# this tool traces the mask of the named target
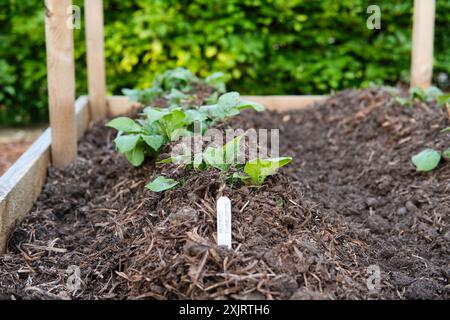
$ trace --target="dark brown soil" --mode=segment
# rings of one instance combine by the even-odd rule
[[[397,106],[386,92],[378,89],[346,91],[311,109],[280,114],[273,112],[258,114],[246,112],[232,122],[233,128],[280,128],[281,155],[293,155],[296,161],[283,170],[284,175],[274,176],[262,187],[231,186],[225,183],[225,177],[216,171],[194,172],[171,166],[155,166],[149,161],[139,169],[132,169],[123,157],[116,154],[113,145],[114,131],[99,125],[91,127],[81,143],[77,161],[65,170],[51,169],[46,186],[31,213],[11,237],[7,254],[0,258],[0,298],[32,299],[43,298],[68,299],[178,299],[182,298],[209,299],[449,299],[450,255],[450,164],[442,163],[437,171],[425,174],[416,172],[409,160],[410,156],[425,147],[444,149],[450,145],[448,136],[438,131],[450,124],[445,111],[433,106],[418,105],[408,108]],[[215,247],[215,202],[221,194],[230,197],[233,205],[233,251]],[[174,178],[184,177],[182,187],[158,195],[144,189],[144,185],[161,173]],[[381,289],[370,291],[367,286],[367,267],[377,265],[381,270]],[[68,284],[74,279],[72,266],[80,267],[82,281],[77,292],[70,291]]]

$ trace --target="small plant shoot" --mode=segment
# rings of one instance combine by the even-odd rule
[[[415,155],[411,159],[417,170],[417,171],[422,172],[426,172],[434,170],[438,165],[441,160],[442,157],[440,152],[432,149],[426,149]]]
[[[276,174],[280,168],[288,164],[292,161],[292,157],[280,157],[282,158],[262,159],[255,159],[250,161],[245,164],[244,171],[247,176],[241,177],[240,178],[245,181],[248,181],[248,178],[254,184],[258,185],[262,185],[267,177]]]
[[[167,178],[162,176],[159,176],[146,186],[146,188],[154,192],[160,192],[164,191],[169,190],[175,187],[178,183],[176,180]]]

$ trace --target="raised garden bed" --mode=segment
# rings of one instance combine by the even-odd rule
[[[449,299],[449,182],[450,178],[448,132],[440,130],[449,126],[448,95],[445,108],[437,106],[436,99],[428,99],[430,92],[416,91],[416,98],[393,97],[392,90],[378,88],[346,91],[329,98],[318,96],[280,96],[246,97],[251,101],[267,105],[266,113],[245,112],[227,122],[215,121],[237,115],[245,105],[235,105],[236,99],[226,98],[221,107],[231,105],[229,114],[212,115],[209,103],[205,110],[207,124],[222,130],[228,123],[232,128],[280,129],[280,151],[285,165],[292,157],[295,161],[261,184],[242,166],[235,164],[224,169],[205,162],[194,170],[184,165],[156,163],[147,157],[141,167],[133,168],[128,161],[139,167],[145,155],[157,154],[171,145],[171,132],[155,132],[163,137],[152,137],[155,128],[118,130],[133,137],[117,140],[115,130],[106,127],[106,116],[136,115],[137,108],[124,96],[106,97],[103,39],[103,14],[101,0],[86,2],[86,24],[89,97],[75,98],[73,32],[66,24],[70,0],[47,0],[46,5],[46,28],[50,121],[51,125],[0,179],[0,252],[6,251],[0,258],[0,299],[185,299],[371,299]],[[434,1],[415,1],[412,53],[411,87],[429,88],[431,84],[433,55]],[[233,242],[231,250],[216,245],[216,203],[221,195],[231,198]],[[146,190],[146,183],[159,176],[176,179],[176,188],[159,193]],[[419,153],[425,147],[434,149]],[[116,154],[115,148],[127,156]],[[212,103],[218,106],[217,96]]]
[[[410,162],[410,156],[425,147],[448,148],[448,136],[439,130],[449,125],[447,113],[434,105],[420,103],[410,107],[400,106],[384,89],[346,91],[304,110],[256,114],[248,110],[230,122],[233,128],[280,128],[280,153],[294,157],[294,163],[282,170],[282,174],[271,177],[262,187],[230,186],[217,170],[187,171],[173,165],[156,165],[151,160],[135,170],[114,151],[114,130],[106,128],[103,120],[91,126],[81,141],[77,160],[66,169],[51,169],[43,191],[29,216],[19,225],[9,241],[7,254],[0,258],[0,282],[3,298],[129,298],[179,299],[184,298],[286,299],[403,298],[448,299],[450,239],[449,219],[450,215],[450,166],[446,161],[431,173],[418,173]],[[223,194],[232,200],[234,250],[228,251],[215,246],[215,202]],[[147,182],[161,173],[173,178],[186,177],[183,186],[162,193],[153,193],[143,188]],[[68,268],[74,265],[80,267],[82,283],[80,290],[72,294],[67,290]],[[370,291],[367,286],[367,267],[377,264],[381,271],[381,290]]]

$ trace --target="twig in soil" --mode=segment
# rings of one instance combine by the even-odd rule
[[[29,243],[25,243],[21,245],[38,250],[42,250],[47,251],[59,253],[66,253],[67,251],[67,249],[61,248],[57,248],[49,246],[44,246],[36,245]]]
[[[206,251],[198,268],[195,275],[193,280],[186,294],[188,296],[192,293],[193,289],[197,286],[198,280],[202,272],[206,262],[209,255],[209,251]]]
[[[240,210],[240,213],[242,213],[248,205],[250,202],[250,200],[248,200],[242,207]]]

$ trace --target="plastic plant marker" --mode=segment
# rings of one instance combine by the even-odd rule
[[[217,202],[217,246],[224,246],[231,250],[232,233],[231,235],[231,200],[227,197],[220,197]]]

